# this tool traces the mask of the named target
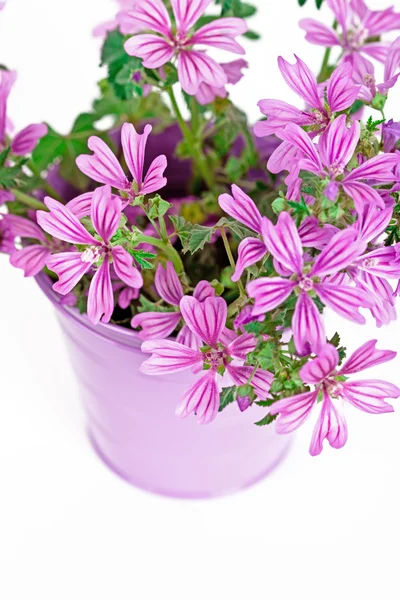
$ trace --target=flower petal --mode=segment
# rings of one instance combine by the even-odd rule
[[[177,327],[181,319],[181,314],[178,312],[145,312],[135,315],[131,321],[131,327],[134,329],[141,327],[142,329],[138,335],[141,340],[150,340],[154,339],[158,340],[169,337]],[[179,343],[183,343],[180,339]]]
[[[298,95],[311,107],[323,110],[323,104],[318,87],[316,78],[311,70],[300,58],[295,55],[296,63],[292,65],[281,57],[278,58],[278,65],[282,75],[289,87]]]
[[[228,194],[224,194],[220,195],[218,201],[220,206],[224,212],[257,233],[261,233],[261,225],[262,217],[257,207],[252,199],[235,184],[232,187],[232,196]]]
[[[342,448],[346,444],[348,437],[348,432],[346,420],[342,414],[333,404],[329,396],[324,391],[324,398],[322,404],[320,415],[314,430],[310,446],[310,454],[314,456],[318,455],[322,452],[324,439],[327,439],[331,447],[338,449]]]
[[[262,221],[262,234],[266,247],[282,266],[292,273],[302,275],[303,265],[303,249],[299,234],[295,224],[290,214],[286,212],[282,212],[279,216],[277,225],[275,227],[265,216]]]
[[[121,246],[114,246],[112,250],[113,264],[116,274],[120,280],[130,287],[137,289],[141,288],[143,285],[143,278],[140,272],[133,264],[133,260],[130,254]]]
[[[71,211],[65,206],[56,200],[46,197],[44,201],[50,212],[40,211],[36,213],[38,223],[42,229],[51,235],[61,240],[74,244],[100,245],[100,242],[93,237],[85,228]]]
[[[245,50],[234,38],[247,32],[248,28],[245,20],[240,18],[231,17],[229,18],[219,18],[201,27],[193,36],[190,41],[190,44],[200,44],[218,48],[241,55],[245,54]]]
[[[193,296],[198,300],[202,303],[206,298],[210,297],[215,296],[215,290],[210,284],[208,281],[202,280],[196,286],[193,292]]]
[[[344,364],[340,371],[341,374],[345,375],[358,372],[379,364],[387,362],[394,359],[398,353],[392,351],[376,349],[377,340],[370,340],[357,349]]]
[[[151,353],[152,357],[148,359],[141,365],[140,370],[144,373],[152,375],[162,375],[168,373],[178,372],[187,369],[203,362],[203,357],[201,351],[193,349],[171,340],[157,339],[159,340],[147,341],[143,343],[141,348],[143,353]]]
[[[330,47],[333,46],[340,45],[340,41],[335,31],[331,28],[313,19],[302,19],[299,23],[300,27],[306,31],[306,40],[313,44]]]
[[[231,364],[227,364],[227,370],[232,380],[236,386],[242,386],[248,384],[251,378],[250,384],[254,389],[259,399],[266,399],[269,393],[270,387],[274,378],[273,374],[266,370],[258,369],[255,372],[253,367],[249,366],[238,366]]]
[[[197,416],[197,420],[199,424],[207,424],[214,420],[218,413],[220,404],[220,396],[216,380],[216,375],[214,371],[209,371],[192,385],[185,394],[178,406],[175,413],[177,417],[184,418],[188,417],[191,413],[195,412]]]
[[[252,333],[244,333],[232,340],[228,345],[226,350],[229,356],[242,360],[246,360],[248,355],[249,354],[254,351],[257,345],[257,340]]]
[[[88,141],[88,148],[94,153],[91,155],[81,155],[77,157],[76,162],[79,169],[86,175],[95,181],[115,187],[122,190],[128,187],[129,183],[116,156],[102,139],[96,136],[91,136]]]
[[[138,186],[139,192],[142,185],[145,154],[147,140],[152,130],[152,125],[145,125],[143,134],[138,134],[132,123],[124,123],[121,132],[121,141],[125,160],[134,180]]]
[[[164,172],[167,167],[167,159],[165,155],[158,155],[152,162],[147,172],[142,186],[139,190],[141,194],[150,194],[166,186],[167,182],[167,178],[164,177]]]
[[[182,50],[178,56],[178,76],[183,89],[188,95],[195,95],[201,83],[204,82],[216,88],[223,88],[227,83],[227,77],[222,67],[213,59],[203,52],[192,50]]]
[[[278,434],[288,434],[299,428],[308,418],[312,409],[317,401],[318,391],[314,391],[312,392],[308,392],[282,399],[271,405],[270,412],[271,415],[275,415],[279,414],[276,424],[276,430]]]
[[[204,13],[209,5],[211,4],[212,0],[171,0],[171,4],[179,31],[186,33],[200,18]]]
[[[400,389],[396,386],[388,382],[379,380],[360,380],[362,381],[345,382],[343,385],[343,394],[346,401],[362,411],[373,414],[378,414],[394,412],[394,408],[389,403],[385,402],[385,398],[396,398],[400,397]]]
[[[267,252],[267,249],[263,241],[257,238],[245,238],[240,243],[238,249],[238,258],[235,271],[232,277],[232,281],[238,281],[246,268],[256,263],[264,258]]]
[[[120,222],[122,210],[121,209],[121,204],[112,200],[111,187],[109,186],[103,186],[96,189],[93,194],[91,208],[91,219],[96,230],[106,244],[109,242],[116,232]]]
[[[143,66],[150,69],[159,68],[169,62],[174,55],[174,48],[167,40],[156,35],[150,34],[140,34],[132,37],[125,42],[124,47],[127,54],[131,56],[135,56],[143,59]]]
[[[327,275],[336,273],[350,266],[352,262],[362,254],[365,248],[365,243],[357,237],[357,233],[354,229],[349,228],[339,232],[333,236],[321,253],[316,258],[309,276],[315,276],[322,277]]]
[[[183,289],[181,283],[172,263],[168,261],[165,270],[161,263],[158,264],[155,277],[155,286],[158,293],[165,302],[174,306],[179,306],[179,304],[184,295]]]
[[[366,296],[365,291],[348,286],[337,285],[324,282],[319,284],[315,284],[316,291],[323,303],[343,317],[357,323],[362,324],[366,323],[364,316],[359,313],[360,307],[371,308],[374,304],[370,297]]]
[[[23,156],[32,152],[37,145],[40,139],[46,135],[48,131],[48,127],[43,123],[41,124],[33,124],[26,127],[19,132],[14,138],[11,144],[11,150],[14,155]]]
[[[335,371],[339,363],[339,356],[335,347],[331,344],[327,343],[320,350],[317,357],[309,362],[301,368],[299,373],[300,377],[304,383],[317,385],[325,379],[334,371]]]
[[[110,320],[114,309],[114,299],[110,273],[110,265],[108,255],[105,255],[103,262],[97,270],[91,281],[88,294],[87,314],[90,321],[96,325],[101,321],[107,324]]]
[[[292,323],[293,337],[297,352],[301,356],[305,356],[314,353],[318,353],[326,342],[326,337],[325,330],[322,318],[314,301],[303,291],[297,299],[296,306],[293,316]]]
[[[59,280],[53,285],[53,289],[61,295],[65,295],[72,291],[72,290],[80,280],[92,267],[92,263],[82,261],[82,254],[79,252],[65,252],[49,256],[46,262],[48,269],[54,272],[58,275]]]
[[[169,36],[171,29],[171,23],[168,12],[162,0],[140,0],[140,2],[131,3],[135,6],[133,9],[128,11],[131,23],[134,24],[136,30],[140,29],[144,31],[148,29],[159,33],[166,36]]]
[[[44,246],[34,244],[36,245],[30,245],[25,247],[20,250],[15,250],[10,256],[10,262],[12,266],[22,269],[24,272],[25,277],[35,276],[46,266],[46,261],[50,254],[50,250]]]
[[[203,340],[208,346],[215,347],[220,339],[223,329],[225,328],[227,316],[227,305],[225,300],[220,297],[207,297],[203,303],[193,297],[185,296],[180,303],[180,309],[185,322],[191,330]]]
[[[254,317],[267,313],[281,304],[290,296],[296,286],[296,282],[276,277],[263,277],[250,282],[247,286],[247,292],[250,298],[254,298],[255,300],[253,312]]]

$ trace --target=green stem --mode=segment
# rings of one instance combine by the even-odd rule
[[[27,161],[27,165],[31,172],[42,180],[41,187],[53,198],[59,201],[63,201],[61,197],[58,193],[42,176],[40,169],[36,166],[32,160]]]
[[[321,83],[325,81],[328,77],[329,73],[327,73],[332,48],[328,47],[325,51],[323,60],[319,75],[318,75],[317,79],[318,83]],[[335,20],[333,24],[333,29],[336,30],[337,28],[337,21]]]
[[[17,200],[30,208],[37,210],[41,210],[48,211],[46,205],[41,201],[35,198],[24,193],[17,189],[11,189],[10,191],[12,192]]]
[[[230,264],[234,271],[236,268],[236,264],[230,247],[229,242],[227,238],[225,229],[223,227],[220,229],[225,248],[229,261]],[[241,298],[246,296],[245,290],[243,286],[242,281],[239,279],[237,282],[238,287],[240,294]]]
[[[135,240],[139,243],[147,243],[156,247],[162,250],[165,254],[172,262],[178,274],[184,273],[184,266],[178,251],[174,248],[170,242],[165,242],[161,239],[154,238],[143,234],[139,234]]]
[[[194,161],[204,181],[210,190],[217,194],[214,178],[208,164],[206,157],[202,152],[197,140],[186,123],[182,115],[174,93],[172,88],[169,88],[168,92],[172,106],[182,132],[190,150]]]

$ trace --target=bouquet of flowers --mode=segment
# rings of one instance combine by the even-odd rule
[[[265,416],[256,426],[272,425],[283,435],[299,428],[314,410],[318,414],[310,448],[311,455],[320,454],[325,438],[334,449],[345,445],[348,433],[342,406],[347,404],[374,415],[394,410],[387,400],[400,397],[400,389],[387,381],[352,379],[355,373],[395,358],[395,352],[377,349],[373,339],[347,357],[346,338],[338,333],[327,340],[324,324],[325,307],[362,326],[367,320],[362,312],[369,311],[378,328],[396,318],[395,304],[400,288],[400,126],[385,114],[385,103],[400,74],[400,37],[392,43],[380,39],[386,32],[400,29],[400,14],[389,8],[373,12],[360,0],[325,0],[334,21],[333,28],[308,18],[300,22],[308,41],[326,49],[318,76],[296,55],[293,63],[280,56],[278,62],[283,79],[305,104],[302,110],[278,99],[260,99],[261,119],[252,130],[244,113],[229,99],[229,89],[241,79],[247,66],[240,36],[256,39],[260,36],[248,26],[257,8],[241,0],[119,0],[120,10],[114,20],[98,27],[95,34],[104,37],[101,60],[107,72],[91,111],[78,115],[69,134],[63,136],[46,124],[32,124],[15,135],[7,113],[7,100],[16,77],[15,71],[0,67],[0,251],[10,256],[10,264],[32,277],[44,272],[63,303],[87,315],[92,324],[109,323],[128,328],[143,341],[143,373],[157,375],[193,369],[197,380],[179,401],[176,413],[180,418],[194,414],[201,425],[212,422],[227,405],[236,402],[242,412],[256,404],[265,408]],[[222,63],[214,58],[215,48],[234,58]],[[104,130],[105,116],[111,125]]]

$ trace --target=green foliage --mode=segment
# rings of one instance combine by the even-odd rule
[[[316,6],[319,10],[320,9],[324,1],[325,0],[315,0]],[[305,5],[307,1],[308,0],[298,0],[298,3],[301,7]]]
[[[24,176],[22,168],[27,161],[23,158],[19,159],[16,163],[11,166],[6,166],[6,162],[9,152],[8,148],[1,153],[0,158],[0,186],[3,188],[8,189],[12,187],[18,186],[20,181],[22,180]]]
[[[366,128],[368,132],[373,133],[377,132],[379,129],[379,125],[380,125],[385,122],[385,119],[377,120],[373,120],[372,116],[370,116],[366,124]]]
[[[139,301],[141,306],[137,308],[139,313],[148,312],[174,312],[174,310],[169,307],[165,307],[157,303],[151,301],[143,295],[140,295]]]
[[[163,217],[172,206],[172,204],[164,200],[157,194],[155,197],[149,200],[148,204],[146,208],[146,212],[149,218],[153,220]]]
[[[214,227],[208,227],[196,224],[190,231],[188,238],[184,241],[183,246],[183,251],[193,254],[199,250],[202,250],[207,243],[210,243],[214,231]]]
[[[193,225],[187,221],[181,216],[169,215],[169,218],[173,225],[176,233],[184,246],[190,236],[190,233],[193,227]]]
[[[147,252],[142,249],[131,249],[130,253],[142,269],[154,269],[154,265],[148,261],[156,259],[156,255],[150,252]]]
[[[142,69],[142,61],[138,58],[129,56],[124,49],[124,44],[126,39],[117,29],[108,33],[103,46],[101,56],[101,64],[107,66],[108,70],[108,81],[112,86],[116,96],[124,101],[136,96],[142,97],[142,85],[133,79],[133,74]]]
[[[220,395],[220,403],[219,412],[222,412],[229,404],[233,403],[236,399],[236,388],[237,387],[233,386],[231,387],[223,388]]]

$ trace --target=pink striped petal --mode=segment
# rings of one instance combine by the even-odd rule
[[[134,28],[135,31],[139,30],[152,30],[168,37],[171,32],[171,23],[167,8],[162,0],[141,0],[138,2],[134,3],[134,8],[128,11],[129,21]],[[126,18],[124,21],[126,27],[128,24]],[[131,32],[125,30],[127,34]]]
[[[394,412],[394,408],[389,403],[385,402],[386,397],[395,399],[400,397],[400,389],[395,385],[385,381],[379,380],[360,380],[362,381],[346,382],[343,385],[343,394],[346,401],[362,411],[373,414],[378,414]]]
[[[212,0],[171,0],[171,3],[178,28],[178,32],[187,33],[190,28],[195,24],[204,13],[209,5],[211,4]]]
[[[201,27],[193,36],[190,40],[190,44],[200,44],[218,48],[241,55],[245,55],[245,49],[233,38],[245,33],[248,29],[246,22],[243,19],[232,17],[230,18],[223,18],[217,19]]]
[[[129,183],[125,175],[119,162],[111,150],[101,138],[93,136],[88,139],[88,148],[93,151],[93,155],[81,155],[77,157],[76,162],[79,169],[86,175],[95,181],[123,190],[129,187]]]
[[[359,94],[360,86],[355,84],[352,76],[353,70],[351,66],[347,63],[343,63],[336,68],[329,80],[327,88],[327,97],[329,106],[332,112],[339,112],[348,108],[353,105]]]
[[[12,234],[15,237],[39,240],[45,243],[48,241],[42,229],[35,222],[23,217],[16,215],[11,214],[7,214],[6,218],[7,228]]]
[[[37,145],[40,139],[46,135],[48,131],[48,127],[43,123],[41,124],[33,124],[28,126],[19,132],[14,138],[11,144],[11,150],[14,155],[23,156],[32,152]]]
[[[354,121],[350,127],[347,126],[347,115],[339,115],[328,128],[322,137],[320,148],[323,161],[328,168],[333,167],[339,167],[344,168],[350,161],[356,149],[360,136],[360,125],[358,121]]]
[[[254,351],[257,346],[257,340],[253,334],[249,333],[244,333],[232,341],[231,341],[227,347],[226,350],[229,356],[242,360],[246,360],[248,355],[249,354]]]
[[[19,250],[14,251],[10,256],[10,264],[15,267],[23,270],[25,277],[35,276],[46,266],[46,261],[50,255],[50,250],[44,246],[35,244],[27,246]]]
[[[254,317],[265,314],[282,304],[290,295],[296,287],[296,282],[280,278],[268,277],[263,277],[250,282],[247,286],[247,292],[250,298],[254,298],[255,302],[253,312]]]
[[[181,319],[181,314],[178,312],[145,312],[135,315],[131,321],[131,327],[134,329],[141,327],[142,329],[138,335],[141,340],[158,340],[169,337],[177,327]],[[181,339],[178,343],[182,344]]]
[[[310,446],[310,454],[314,456],[318,455],[322,452],[324,439],[327,439],[331,447],[338,449],[342,448],[346,444],[348,437],[347,423],[343,415],[333,404],[328,395],[324,391],[324,398],[322,404],[320,415],[314,430]]]
[[[65,295],[72,291],[73,289],[85,274],[91,269],[93,262],[84,262],[82,259],[82,254],[79,252],[63,252],[48,257],[46,264],[49,270],[57,274],[59,280],[53,285],[53,289],[61,295]]]
[[[300,126],[294,123],[289,123],[282,132],[279,132],[279,137],[285,141],[290,143],[303,153],[310,161],[316,171],[322,171],[322,165],[316,148],[309,136]]]
[[[151,375],[160,375],[182,371],[190,368],[197,364],[203,363],[203,355],[199,350],[195,350],[179,343],[169,340],[158,339],[144,342],[141,348],[143,353],[151,353],[152,357],[148,359],[141,365],[140,370],[144,373]]]
[[[132,288],[126,285],[120,292],[118,296],[118,306],[123,309],[127,309],[130,305],[132,300],[136,300],[139,296],[139,289]]]
[[[195,334],[185,325],[184,325],[179,332],[176,339],[177,342],[186,346],[194,350],[199,350],[203,344],[201,338]],[[201,364],[200,369],[201,371]]]
[[[232,277],[232,281],[237,282],[242,275],[245,269],[263,259],[266,255],[267,249],[263,241],[256,238],[246,238],[239,243],[238,252],[238,258],[235,271]]]
[[[339,363],[339,356],[335,347],[331,344],[327,343],[321,349],[318,354],[318,357],[310,361],[300,369],[299,375],[303,382],[307,384],[312,384],[316,385],[320,383],[336,370]]]
[[[358,219],[355,225],[355,227],[359,235],[366,244],[377,238],[385,231],[391,220],[393,212],[392,208],[382,210],[378,210],[376,206],[372,205],[367,205],[362,212],[358,214]]]
[[[191,330],[203,340],[208,345],[212,347],[216,347],[226,323],[227,315],[227,305],[225,300],[220,297],[208,297],[204,302],[200,302],[195,297],[184,296],[180,303],[180,309],[185,322]]]
[[[320,226],[320,222],[318,218],[314,216],[310,216],[305,219],[304,220],[298,229],[299,236],[303,247],[310,248],[323,249],[338,231],[337,228],[329,224],[322,227]]]
[[[196,286],[193,292],[193,296],[198,300],[201,302],[204,302],[206,298],[215,296],[215,290],[210,284],[208,281],[202,280]]]
[[[101,245],[99,241],[94,238],[84,227],[73,213],[65,206],[56,200],[46,197],[44,201],[50,212],[41,211],[37,211],[37,219],[38,223],[42,229],[51,235],[63,241],[75,244]]]
[[[174,47],[169,41],[156,35],[150,34],[140,34],[132,37],[125,42],[124,47],[128,55],[143,58],[143,66],[150,69],[159,68],[169,62],[174,55]]]
[[[97,232],[106,244],[109,242],[116,232],[119,226],[122,212],[120,203],[112,201],[111,186],[103,186],[96,189],[93,194],[91,208],[91,218],[94,226]]]
[[[287,434],[291,433],[300,427],[308,418],[317,400],[318,395],[318,391],[307,392],[280,400],[274,403],[270,409],[270,414],[275,415],[279,414],[276,424],[276,430],[278,434]]]
[[[147,124],[144,128],[144,132],[141,135],[137,133],[135,127],[130,123],[126,123],[122,126],[121,135],[121,141],[125,160],[135,182],[140,190],[143,179],[143,172],[147,140],[152,130],[152,126]]]
[[[397,353],[392,351],[376,349],[377,340],[372,340],[367,342],[354,352],[341,368],[340,373],[344,375],[355,373],[394,359],[397,355]]]
[[[178,76],[183,89],[188,95],[195,95],[201,83],[204,82],[217,88],[224,87],[227,83],[227,77],[221,66],[213,59],[203,52],[191,50],[182,50],[178,56]]]
[[[91,212],[92,200],[93,196],[93,192],[87,192],[69,201],[66,206],[76,217],[79,220],[86,216],[90,216]]]
[[[254,389],[259,399],[266,399],[269,393],[270,387],[274,378],[273,374],[266,370],[258,369],[254,372],[254,368],[249,366],[238,366],[231,364],[227,364],[227,370],[234,384],[239,387],[248,384],[251,378],[250,384]]]
[[[348,286],[336,285],[328,283],[315,284],[316,292],[324,304],[345,318],[357,323],[362,324],[366,322],[364,317],[359,311],[360,307],[371,308],[375,303],[367,296],[364,291]]]
[[[139,190],[140,194],[150,194],[161,189],[167,185],[167,179],[163,176],[164,172],[167,167],[167,159],[165,155],[160,155],[153,160],[146,174],[143,184]]]
[[[290,214],[286,212],[282,212],[279,216],[277,225],[275,227],[265,216],[262,221],[262,234],[266,247],[282,266],[292,273],[302,275],[303,265],[303,250],[301,241],[295,224]]]
[[[390,279],[400,279],[400,264],[397,257],[396,248],[388,246],[389,247],[382,247],[375,250],[364,255],[357,263],[358,268],[378,277],[382,277]]]
[[[281,57],[278,58],[278,65],[282,75],[287,85],[311,107],[323,110],[323,102],[318,87],[316,77],[310,69],[300,58],[295,55],[296,63],[292,64],[288,62]]]
[[[340,45],[340,41],[335,31],[331,28],[313,19],[302,19],[299,23],[300,27],[306,31],[306,40],[313,44],[330,47],[333,46]]]
[[[350,228],[341,231],[334,235],[322,251],[315,260],[315,261],[309,276],[314,276],[323,277],[330,274],[334,274],[350,266],[352,262],[362,254],[365,248],[365,243],[357,237],[357,233],[354,229]]]
[[[197,422],[202,425],[207,424],[214,420],[218,413],[220,404],[220,397],[216,380],[216,373],[213,371],[209,371],[192,385],[185,394],[178,406],[175,413],[178,418],[187,418],[193,411],[197,417]]]
[[[111,282],[109,257],[106,254],[103,262],[97,270],[91,281],[88,294],[87,314],[90,321],[96,325],[101,321],[107,324],[110,320],[114,309],[114,299],[112,286]]]
[[[218,201],[220,206],[224,212],[257,233],[261,233],[261,225],[262,217],[257,207],[252,199],[235,184],[232,187],[232,196],[228,194],[224,194],[220,195]]]
[[[303,291],[298,297],[292,321],[292,325],[293,337],[297,352],[301,356],[305,356],[313,353],[317,354],[326,342],[326,337],[325,330],[322,318],[314,301]]]
[[[354,181],[349,182],[345,179],[342,183],[343,190],[353,200],[356,211],[358,214],[365,210],[370,204],[381,209],[385,209],[385,204],[383,199],[377,191],[372,187],[362,182]]]
[[[155,277],[155,286],[158,293],[165,302],[174,306],[179,306],[181,300],[184,296],[182,285],[172,263],[168,261],[165,270],[161,263],[158,264]]]
[[[121,246],[115,246],[112,250],[113,265],[116,274],[120,280],[130,287],[138,289],[143,286],[143,278],[140,272],[133,264],[132,256]]]
[[[396,180],[396,177],[393,171],[400,163],[400,157],[396,154],[388,153],[390,154],[381,154],[369,159],[360,166],[350,172],[343,181],[345,183],[367,179],[371,179],[386,183],[390,183]]]

